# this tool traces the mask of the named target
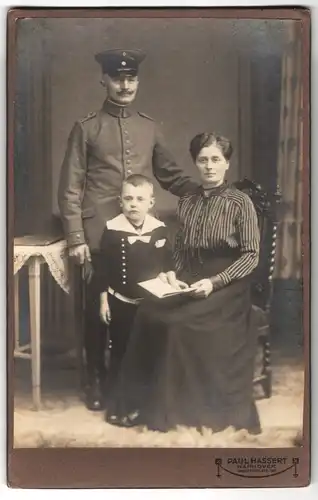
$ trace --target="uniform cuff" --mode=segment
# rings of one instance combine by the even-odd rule
[[[213,291],[216,291],[226,286],[230,281],[230,280],[227,274],[224,272],[210,278],[210,280],[213,286]]]
[[[84,231],[82,230],[80,231],[73,232],[68,234],[66,238],[68,246],[70,247],[80,245],[85,243]]]
[[[178,196],[176,197],[181,197],[193,194],[196,192],[200,184],[188,177],[183,177],[182,180],[184,180],[184,184],[180,186],[175,186],[173,185],[168,189],[172,194]]]

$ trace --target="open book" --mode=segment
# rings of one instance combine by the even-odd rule
[[[173,296],[177,295],[181,295],[193,292],[193,288],[188,288],[181,290],[176,290],[174,287],[167,283],[165,283],[158,277],[153,279],[144,281],[137,284],[158,298],[164,298]]]

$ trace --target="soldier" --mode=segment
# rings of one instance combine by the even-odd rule
[[[135,110],[132,105],[139,87],[138,72],[139,66],[146,54],[139,50],[123,50],[115,49],[96,54],[95,59],[102,67],[102,85],[106,88],[107,96],[101,110],[92,113],[75,123],[69,137],[65,156],[61,170],[58,193],[58,200],[65,236],[69,249],[69,255],[81,264],[91,260],[91,253],[99,251],[101,237],[106,222],[120,213],[119,197],[123,180],[132,174],[154,175],[161,187],[176,195],[181,196],[195,189],[197,184],[182,172],[165,146],[163,138],[154,120],[146,115]],[[86,283],[86,296],[84,346],[86,357],[87,386],[86,391],[86,405],[88,409],[98,411],[103,410],[102,384],[105,372],[104,359],[106,336],[99,318],[99,294],[93,280]]]

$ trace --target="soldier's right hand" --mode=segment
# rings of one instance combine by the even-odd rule
[[[71,247],[69,250],[69,256],[75,260],[78,264],[83,265],[86,260],[90,262],[91,262],[91,256],[89,248],[87,244],[82,244]]]

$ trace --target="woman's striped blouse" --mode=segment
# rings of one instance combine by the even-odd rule
[[[180,198],[178,206],[177,214],[180,225],[180,229],[177,235],[174,256],[176,270],[180,271],[186,267],[186,255],[197,254],[199,249],[210,249],[222,256],[222,252],[226,253],[230,250],[237,250],[239,257],[226,269],[214,278],[215,282],[222,286],[248,275],[256,268],[259,258],[259,249],[260,239],[257,216],[254,206],[248,195],[233,187],[225,185],[205,192],[200,188],[197,193]]]

